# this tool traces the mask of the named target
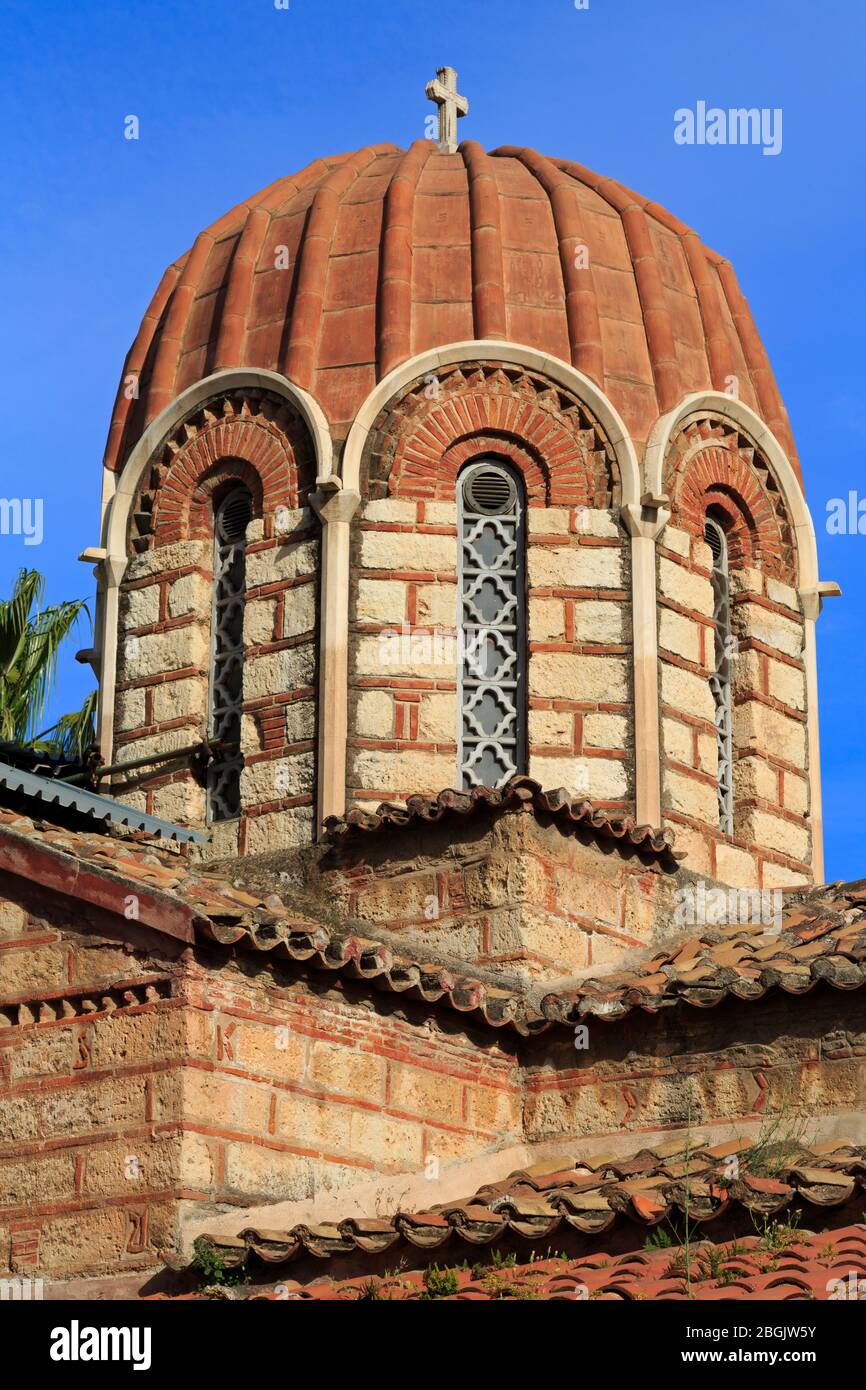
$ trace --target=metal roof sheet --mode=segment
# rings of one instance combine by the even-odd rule
[[[125,804],[54,778],[43,777],[0,762],[0,786],[29,798],[40,801],[47,806],[55,805],[72,810],[98,821],[107,822],[182,842],[207,842],[208,835],[149,815]]]

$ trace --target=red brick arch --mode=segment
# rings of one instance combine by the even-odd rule
[[[384,495],[422,499],[453,500],[456,475],[467,460],[488,451],[508,458],[524,477],[529,506],[610,506],[619,484],[614,457],[600,426],[577,400],[539,377],[485,363],[475,368],[448,369],[413,386],[384,412],[371,433],[368,486],[371,496]]]
[[[731,564],[746,567],[758,567],[792,585],[797,581],[793,528],[781,493],[760,451],[736,427],[719,420],[706,418],[688,423],[672,441],[665,468],[665,490],[671,498],[672,524],[694,535],[702,536],[707,515],[712,513],[722,524],[727,534]]]
[[[278,508],[298,508],[314,484],[313,450],[303,425],[281,401],[233,394],[204,406],[175,430],[152,469],[136,510],[139,529],[157,547],[184,539],[207,537],[212,531],[213,498],[234,480],[247,486],[252,496],[254,515],[264,519],[266,537],[272,534]]]

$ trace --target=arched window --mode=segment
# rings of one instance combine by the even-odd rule
[[[470,464],[461,474],[457,486],[459,550],[458,569],[458,628],[460,647],[458,658],[458,762],[462,787],[500,786],[516,773],[525,771],[526,751],[525,572],[525,509],[522,479],[510,466],[488,457]]]
[[[252,515],[251,495],[245,487],[235,487],[216,506],[214,517],[214,578],[212,624],[212,653],[209,704],[209,737],[212,742],[226,745],[211,763],[208,770],[208,818],[212,823],[236,818],[240,812],[240,775],[243,763],[240,746],[243,687],[246,532]]]
[[[704,538],[711,550],[712,558],[713,617],[715,628],[714,670],[709,680],[715,706],[715,717],[718,757],[718,800],[720,828],[727,834],[733,834],[733,733],[731,677],[731,656],[732,648],[730,586],[727,536],[721,525],[711,517],[706,517]]]

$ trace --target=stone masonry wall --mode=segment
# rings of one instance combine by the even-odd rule
[[[171,993],[171,940],[162,959],[151,956],[152,935],[127,924],[125,941],[106,913],[83,908],[93,933],[75,931],[81,908],[66,900],[37,893],[5,875],[0,887],[0,1270],[49,1277],[91,1271],[121,1273],[156,1265],[159,1250],[173,1242],[176,1192],[196,1186],[199,1161],[192,1142],[184,1140],[176,1078],[188,1047],[187,1022]]]
[[[451,1182],[459,1160],[490,1160],[522,1143],[536,1162],[551,1153],[594,1159],[603,1152],[628,1153],[681,1135],[708,1140],[770,1132],[782,1137],[865,1139],[866,1021],[863,991],[841,992],[821,985],[801,1000],[774,993],[759,1004],[730,1000],[709,1011],[681,1005],[652,1016],[637,1010],[615,1023],[589,1016],[584,1038],[559,1027],[531,1040],[340,977],[305,977],[266,952],[232,953],[214,946],[193,947],[91,907],[81,921],[81,906],[6,877],[0,884],[0,1270],[50,1279],[95,1275],[117,1277],[159,1268],[159,1251],[177,1248],[186,1224],[235,1209],[238,1230],[247,1209],[277,1203],[309,1209],[328,1194],[355,1211],[353,1189],[364,1186],[370,1215],[370,1178],[413,1182],[419,1205],[436,1203],[440,1178]]]
[[[689,868],[735,886],[773,888],[808,881],[811,875],[804,632],[790,524],[759,453],[727,425],[702,419],[688,427],[673,444],[666,485],[672,497],[673,516],[658,543],[658,591],[663,805],[665,820],[674,827]],[[733,639],[734,834],[728,838],[719,829],[717,794],[718,763],[714,704],[708,681],[715,662],[711,552],[702,539],[707,512],[720,519],[728,535]]]
[[[350,598],[350,705],[347,781],[350,802],[403,798],[414,793],[434,793],[457,784],[457,712],[458,626],[456,485],[461,469],[471,460],[491,453],[510,461],[523,477],[527,501],[528,773],[548,787],[565,786],[605,806],[627,807],[633,803],[629,549],[612,504],[617,491],[614,459],[598,427],[576,401],[527,373],[480,364],[427,377],[385,412],[372,433],[367,494],[354,529],[353,587]]]
[[[0,911],[0,1085],[0,1270],[37,1277],[120,1276],[159,1267],[159,1252],[177,1247],[186,1221],[235,1208],[241,1226],[245,1209],[279,1203],[307,1205],[331,1193],[353,1210],[352,1187],[376,1176],[423,1180],[420,1203],[437,1201],[437,1182],[458,1162],[526,1144],[539,1160],[552,1152],[590,1159],[691,1134],[694,1142],[767,1132],[819,1140],[838,1136],[862,1142],[866,1087],[864,997],[821,987],[803,1000],[772,996],[758,1005],[733,1000],[707,1011],[683,1006],[649,1017],[638,1010],[614,1024],[590,1017],[579,1048],[568,1028],[520,1042],[507,1028],[495,1032],[357,982],[323,990],[260,954],[228,960],[224,952],[189,948],[98,915],[80,931],[71,904],[35,905],[5,880]]]
[[[236,482],[249,487],[253,500],[253,519],[247,533],[242,736],[241,819],[214,825],[212,854],[251,853],[312,841],[314,812],[319,527],[310,507],[303,505],[311,479],[305,438],[284,405],[245,396],[214,403],[181,429],[163,450],[163,462],[146,481],[135,512],[144,535],[131,538],[131,555],[121,589],[114,761],[127,761],[190,746],[207,735],[211,646],[214,499]],[[175,822],[202,826],[207,816],[203,778],[184,760],[149,775],[143,787],[115,777],[113,791],[119,798]]]
[[[861,991],[847,994],[823,986],[796,1002],[778,992],[755,1004],[730,1000],[706,1010],[684,1005],[650,1016],[636,1009],[616,1024],[588,1016],[580,1051],[565,1031],[543,1035],[524,1055],[526,1139],[532,1143],[560,1148],[563,1140],[574,1140],[574,1152],[589,1156],[603,1152],[634,1153],[644,1146],[671,1138],[671,1132],[691,1132],[694,1143],[740,1135],[771,1134],[776,1143],[796,1137],[805,1142],[836,1138],[862,1144],[866,1136],[866,1000]]]
[[[318,888],[344,916],[368,922],[405,940],[404,951],[438,954],[497,973],[548,982],[588,969],[607,969],[633,951],[683,929],[676,926],[676,891],[684,876],[631,848],[603,841],[560,819],[526,810],[496,815],[477,811],[466,818],[455,813],[434,825],[389,829],[379,834],[362,834],[332,850],[319,864]]]
[[[436,1175],[456,1159],[498,1148],[521,1128],[513,1035],[506,1033],[480,1048],[463,1031],[440,1028],[432,1015],[387,998],[371,1002],[363,988],[322,992],[258,959],[227,966],[225,953],[191,952],[180,944],[88,910],[90,930],[81,930],[72,903],[37,907],[8,882],[0,900],[0,1270],[52,1277],[125,1273],[159,1266],[159,1254],[178,1242],[181,1211],[293,1200],[333,1191],[376,1174]]]

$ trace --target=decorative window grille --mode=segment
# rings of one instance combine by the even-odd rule
[[[715,717],[718,757],[718,802],[720,827],[727,834],[733,834],[733,756],[731,666],[731,612],[727,538],[723,529],[716,521],[706,518],[704,538],[711,551],[713,560],[712,581],[714,601],[713,617],[715,626],[715,668],[709,681],[715,705]]]
[[[470,465],[460,476],[457,487],[459,548],[458,571],[458,627],[460,643],[458,659],[458,762],[462,786],[501,786],[513,775],[524,770],[526,753],[525,676],[525,511],[521,479],[509,467],[491,458]]]
[[[243,761],[240,750],[241,717],[243,689],[246,531],[252,516],[251,496],[245,487],[231,490],[216,509],[214,521],[214,589],[212,621],[212,653],[209,710],[209,738],[228,745],[211,763],[208,770],[208,818],[212,823],[236,818],[240,812],[240,777]]]

